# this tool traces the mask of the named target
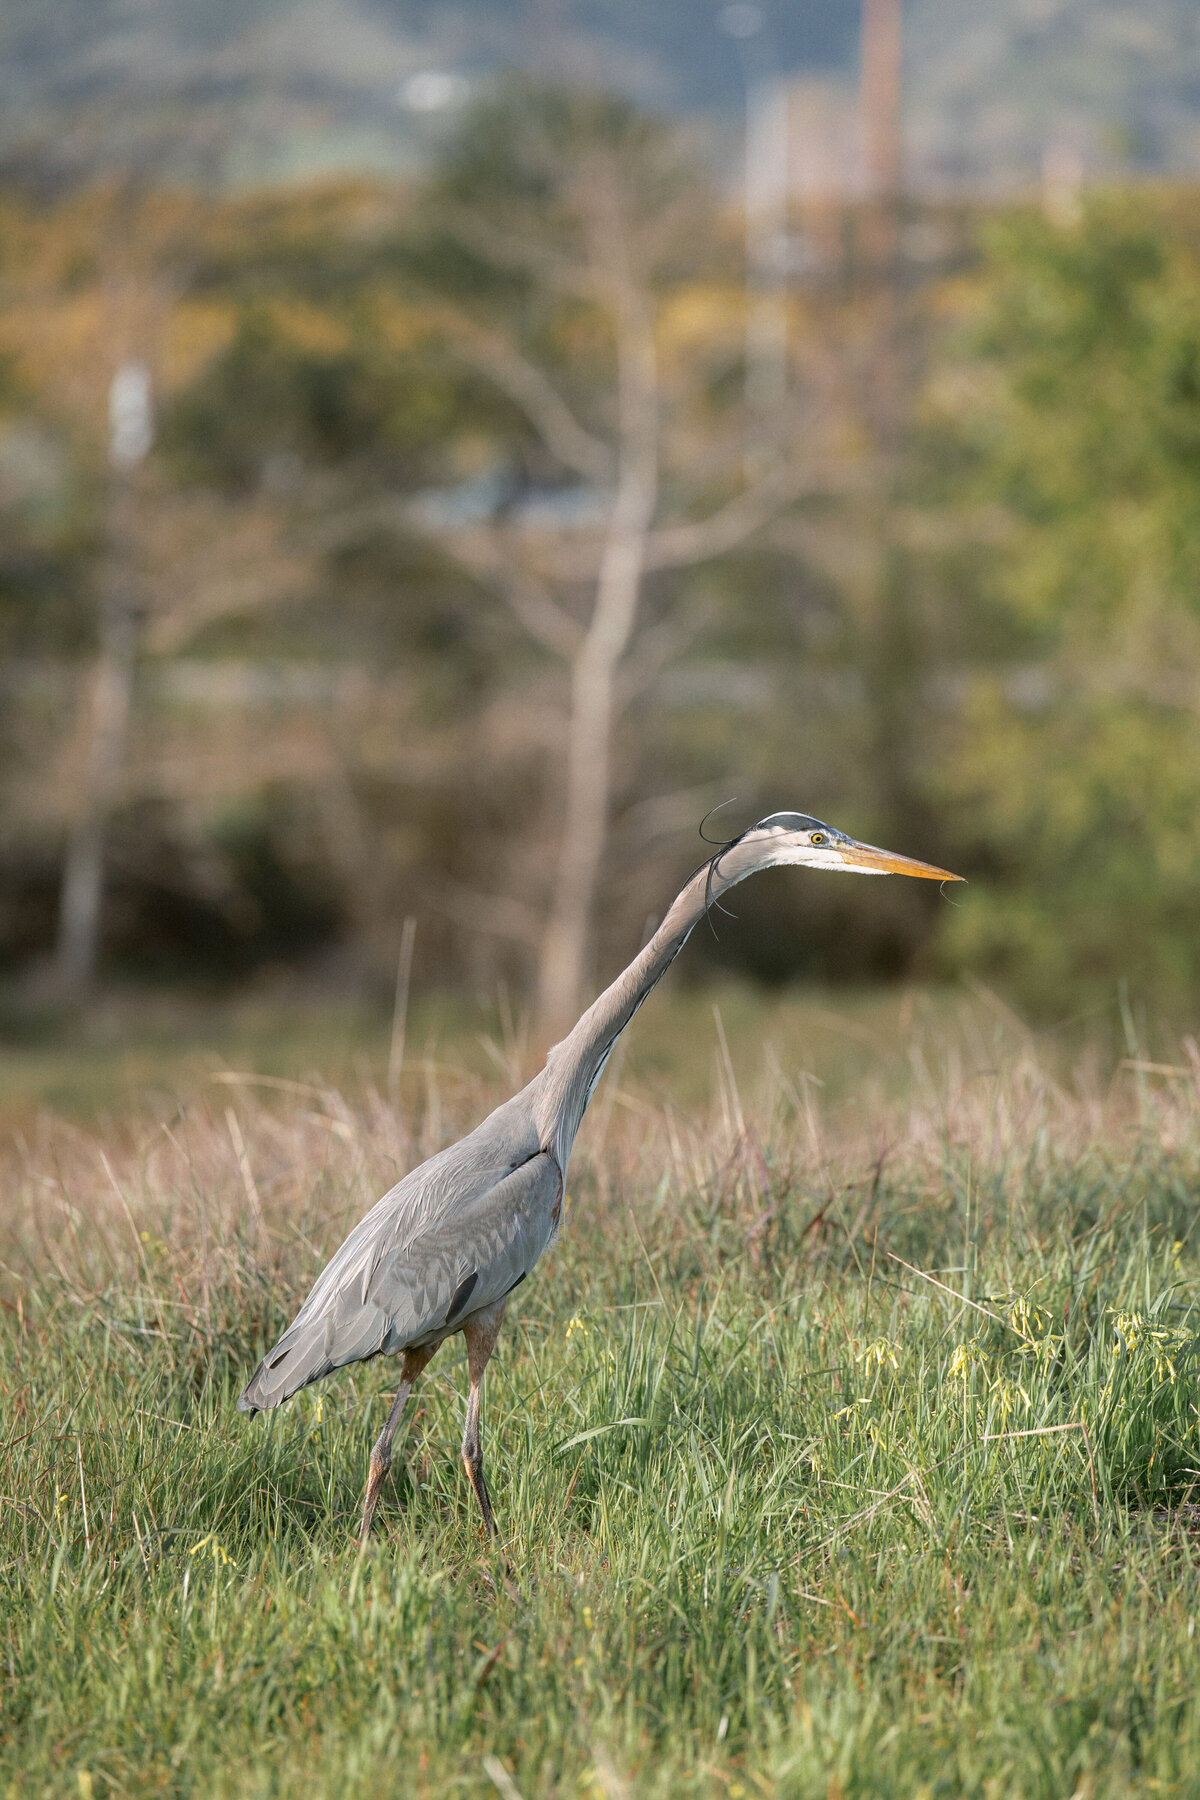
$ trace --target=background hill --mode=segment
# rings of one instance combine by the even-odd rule
[[[733,121],[743,102],[743,62],[712,0],[649,0],[635,7],[606,0],[261,0],[247,7],[227,0],[109,0],[11,1],[0,19],[0,142],[10,159],[37,150],[61,168],[105,166],[137,149],[161,169],[243,183],[339,170],[405,171],[426,161],[442,124],[481,77],[509,66],[621,90],[645,106]],[[984,8],[965,0],[911,0],[906,9],[906,131],[910,172],[915,184],[1007,188],[1036,179],[1048,147],[1064,147],[1094,173],[1133,171],[1179,174],[1200,170],[1200,16],[1188,0],[996,0]],[[850,77],[856,64],[859,8],[854,0],[829,0],[803,9],[768,0],[756,66],[788,75]]]

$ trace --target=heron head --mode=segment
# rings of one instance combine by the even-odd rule
[[[795,865],[863,874],[898,874],[939,881],[964,879],[948,871],[912,858],[857,841],[841,831],[809,815],[781,811],[764,818],[744,834],[741,842],[760,851],[759,867]]]

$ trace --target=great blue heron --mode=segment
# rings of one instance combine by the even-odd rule
[[[359,1537],[365,1545],[391,1456],[393,1439],[411,1388],[443,1339],[462,1330],[468,1351],[469,1387],[462,1455],[489,1536],[496,1530],[483,1470],[480,1433],[482,1377],[496,1341],[508,1297],[530,1272],[559,1230],[569,1156],[582,1118],[617,1039],[712,903],[739,882],[763,868],[787,864],[871,874],[896,873],[940,881],[962,879],[939,868],[862,843],[808,815],[777,812],[725,845],[691,877],[644,948],[548,1054],[543,1070],[462,1140],[439,1152],[401,1179],[357,1225],[323,1270],[292,1324],[257,1369],[238,1404],[249,1412],[273,1408],[309,1384],[346,1365],[382,1354],[402,1356],[400,1383],[383,1430],[372,1448]]]

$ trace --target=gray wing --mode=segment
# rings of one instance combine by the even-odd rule
[[[249,1412],[273,1407],[310,1383],[351,1362],[442,1339],[474,1313],[502,1298],[528,1274],[554,1235],[561,1207],[562,1176],[551,1155],[538,1151],[515,1168],[471,1171],[475,1179],[463,1181],[462,1157],[446,1151],[407,1177],[360,1222],[325,1268],[292,1325],[261,1364],[238,1403]],[[461,1153],[470,1145],[470,1138],[452,1149]]]

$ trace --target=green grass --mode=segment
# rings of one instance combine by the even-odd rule
[[[573,1170],[567,1233],[521,1293],[488,1375],[484,1443],[503,1545],[485,1546],[457,1454],[465,1379],[459,1339],[444,1347],[419,1387],[367,1555],[352,1544],[369,1440],[383,1417],[390,1365],[363,1366],[252,1422],[234,1411],[235,1392],[327,1251],[397,1168],[458,1130],[486,1099],[477,1076],[414,1085],[398,1121],[369,1092],[297,1094],[210,1084],[166,1120],[145,1112],[89,1129],[45,1120],[14,1145],[5,1172],[7,1279],[1,1313],[0,1791],[16,1795],[595,1796],[1102,1796],[1200,1793],[1200,1375],[1196,1358],[1200,1110],[1182,1080],[1155,1092],[1055,1087],[1021,1042],[978,1046],[1005,1070],[935,1062],[929,1038],[910,1044],[908,1091],[812,1110],[791,1052],[775,1052],[778,1083],[743,1101],[724,1064],[719,1098],[701,1114],[648,1107],[636,1083],[600,1102]]]

